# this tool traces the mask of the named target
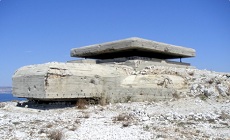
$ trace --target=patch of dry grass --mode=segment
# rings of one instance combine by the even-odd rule
[[[88,104],[87,100],[85,99],[78,99],[76,105],[78,109],[86,109]]]
[[[48,136],[51,140],[61,140],[63,136],[63,132],[62,134],[61,130],[54,130],[50,132]]]
[[[7,105],[5,103],[0,102],[0,108],[3,108]]]
[[[219,118],[223,120],[230,119],[230,114],[228,114],[223,111],[221,111],[221,114]]]
[[[116,122],[122,122],[122,126],[125,127],[126,127],[130,126],[132,122],[134,119],[132,116],[126,113],[121,113],[123,114],[120,114],[117,116],[113,118],[113,122],[115,123]]]
[[[178,93],[176,92],[175,92],[172,94],[173,98],[178,99],[180,99],[180,97]]]
[[[53,127],[53,125],[51,124],[47,124],[46,127],[49,128]]]

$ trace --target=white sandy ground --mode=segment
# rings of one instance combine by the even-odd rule
[[[172,101],[156,102],[141,102],[111,104],[103,106],[97,105],[91,105],[86,108],[88,109],[78,109],[75,107],[71,107],[51,109],[36,109],[21,107],[17,107],[15,102],[6,102],[0,103],[0,139],[23,140],[42,140],[51,139],[76,140],[74,139],[85,140],[91,139],[106,140],[110,139],[119,140],[132,140],[165,139],[230,139],[230,104],[229,100],[217,101],[208,100],[204,101],[199,98],[195,98],[191,97]]]

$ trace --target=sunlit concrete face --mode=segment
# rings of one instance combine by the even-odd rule
[[[97,59],[108,59],[124,57],[138,56],[143,57],[153,58],[164,59],[185,58],[190,57],[194,57],[195,55],[195,50],[190,48],[188,48],[157,42],[149,40],[138,38],[134,37],[136,38],[130,38],[122,40],[115,41],[99,44],[92,45],[79,48],[75,48],[71,50],[71,56],[74,57],[90,58]]]

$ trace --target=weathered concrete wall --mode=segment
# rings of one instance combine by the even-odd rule
[[[78,98],[101,97],[103,90],[103,83],[104,85],[103,78],[106,77],[117,77],[126,75],[126,72],[121,68],[116,68],[108,66],[93,65],[89,64],[61,63],[48,63],[46,64],[36,65],[32,66],[28,66],[20,68],[13,76],[13,94],[18,97],[33,98],[41,99],[45,100],[54,99],[63,99]]]
[[[155,75],[147,75],[143,73],[136,74],[136,71],[131,67],[123,65],[114,64],[108,65],[104,65],[88,63],[49,63],[37,65],[27,66],[21,68],[14,74],[13,79],[13,94],[14,96],[40,100],[73,100],[77,98],[99,98],[103,100],[103,102],[118,102],[137,101],[141,101],[164,100],[171,99],[174,93],[186,89],[187,87],[183,78],[179,76],[174,76],[165,74]]]
[[[118,80],[114,78],[106,78],[105,81],[104,89],[105,89],[108,102],[117,102],[138,101],[154,101],[167,100],[172,99],[173,95],[173,94],[178,93],[187,89],[187,84],[186,86],[185,81],[182,77],[178,76],[164,74],[158,75],[145,75],[139,74],[137,75],[130,75],[123,79]],[[119,83],[114,83],[114,81],[119,81]]]

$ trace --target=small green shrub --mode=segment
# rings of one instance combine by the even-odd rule
[[[149,131],[150,130],[150,126],[149,125],[145,125],[143,128],[144,131]]]
[[[207,100],[207,96],[203,95],[205,94],[201,94],[197,96],[202,100],[205,101]]]

